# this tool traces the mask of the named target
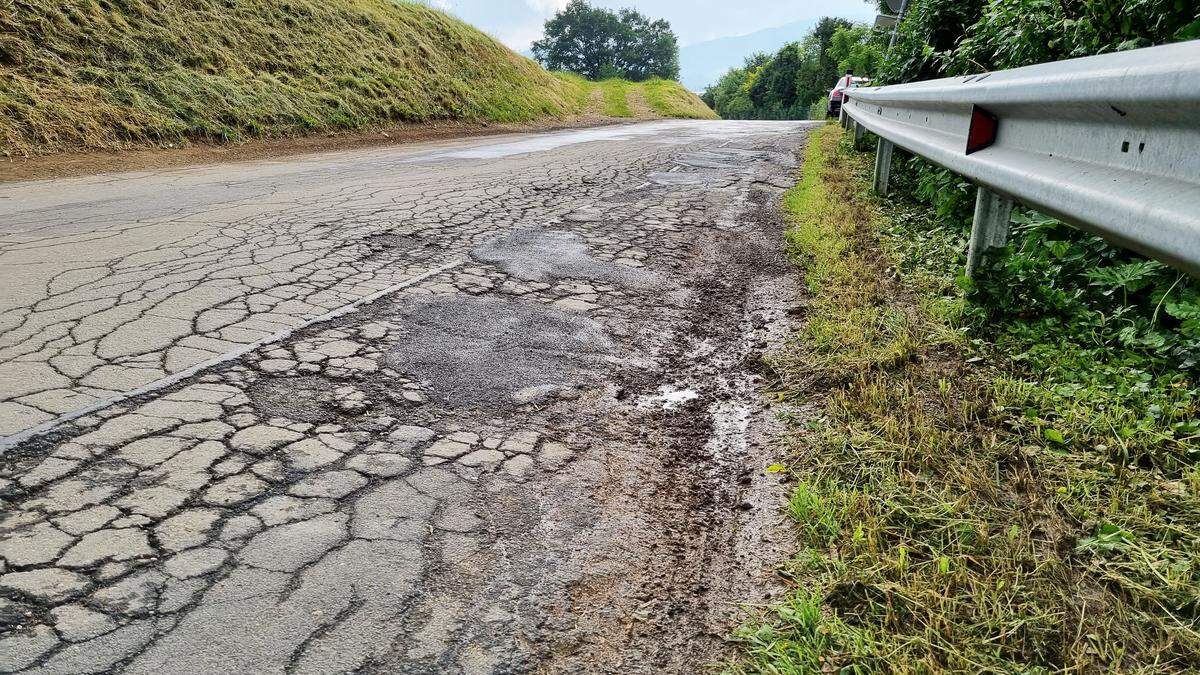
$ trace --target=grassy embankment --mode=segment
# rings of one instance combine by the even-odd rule
[[[813,419],[792,419],[788,457],[772,469],[794,480],[788,511],[796,525],[799,551],[781,570],[790,588],[784,600],[750,619],[735,635],[743,650],[734,672],[1194,672],[1200,665],[1200,457],[1196,428],[1200,395],[1192,366],[1151,356],[1149,349],[1066,327],[1137,314],[1120,293],[1056,320],[1027,306],[1024,312],[997,312],[961,291],[962,233],[924,206],[902,200],[882,201],[869,195],[870,155],[849,152],[840,127],[829,125],[814,133],[799,184],[785,196],[789,246],[803,269],[813,297],[800,336],[772,359],[781,399],[817,402],[820,413]],[[1041,221],[1035,216],[1019,219],[1016,256],[1072,257],[1067,244],[1027,236]],[[1028,260],[1010,259],[1008,268],[1029,270]],[[1151,320],[1165,323],[1164,297]]]
[[[199,0],[167,3],[160,0],[33,0],[0,6],[0,153],[8,155],[53,153],[68,150],[152,146],[196,140],[217,142],[264,136],[288,136],[325,131],[382,128],[399,123],[450,120],[516,123],[601,113],[589,108],[591,87],[603,86],[549,73],[463,22],[420,4],[387,0],[291,0],[287,2]],[[709,116],[712,112],[675,82],[631,86],[669,90],[652,108],[662,116]],[[606,108],[626,117],[627,108],[606,97]]]
[[[589,81],[576,75],[564,73],[553,74],[576,89],[577,96],[581,97],[579,105],[590,107],[590,112],[606,117],[623,118],[652,117],[699,119],[717,119],[717,115],[697,96],[675,81],[656,79],[639,82],[634,82],[618,79],[608,79],[597,82]]]

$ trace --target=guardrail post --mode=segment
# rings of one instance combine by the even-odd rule
[[[874,174],[874,182],[873,189],[876,194],[886,197],[889,191],[889,184],[891,161],[894,145],[892,142],[880,137],[878,142]]]
[[[839,108],[839,117],[838,121],[843,128],[848,128],[848,122],[849,118],[845,111],[845,107],[844,102]]]
[[[977,198],[967,260],[967,275],[971,277],[988,250],[1005,246],[1007,241],[1013,204],[1011,200],[983,187],[978,187]]]
[[[865,127],[857,121],[854,121],[854,128],[853,145],[856,150],[861,150],[863,145],[866,131]]]

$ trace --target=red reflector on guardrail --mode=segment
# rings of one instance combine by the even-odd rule
[[[973,106],[966,147],[966,154],[968,155],[988,147],[994,143],[998,127],[998,117],[978,106]]]

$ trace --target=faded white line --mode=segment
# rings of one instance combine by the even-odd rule
[[[263,346],[282,341],[299,331],[319,323],[327,322],[358,310],[365,305],[436,275],[463,264],[466,258],[461,257],[371,294],[324,314],[305,321],[294,327],[279,331],[255,342],[247,344],[173,374],[134,389],[63,414],[51,420],[9,436],[0,438],[0,453],[36,436],[46,433],[63,424],[129,399],[166,388],[210,368],[241,357]]]

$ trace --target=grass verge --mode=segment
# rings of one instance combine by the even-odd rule
[[[772,357],[780,398],[822,404],[817,419],[791,419],[791,456],[777,468],[795,482],[787,510],[796,523],[799,551],[781,570],[790,589],[781,603],[757,613],[734,634],[743,656],[727,666],[732,672],[1186,672],[1200,668],[1200,484],[1196,438],[1180,421],[1197,419],[1195,379],[1184,373],[1125,373],[1109,366],[1132,359],[1121,344],[1103,344],[1086,363],[1072,357],[1078,346],[1047,328],[1016,330],[1027,318],[974,311],[955,281],[962,234],[922,206],[881,202],[867,195],[870,156],[848,152],[840,128],[831,124],[813,133],[799,184],[785,195],[789,245],[813,294],[804,328],[793,345]],[[1089,373],[1071,395],[1054,386],[1065,367]],[[1038,371],[1014,347],[1040,353]]]

